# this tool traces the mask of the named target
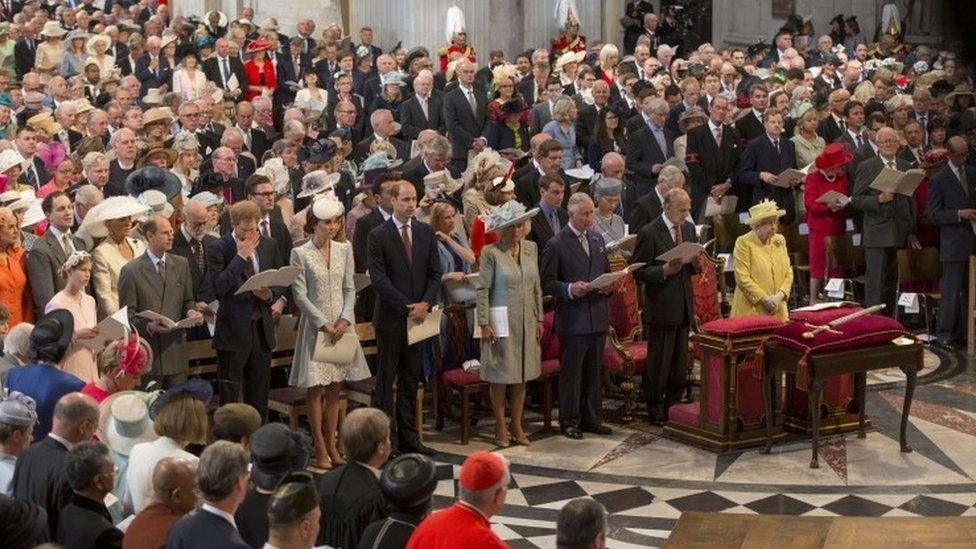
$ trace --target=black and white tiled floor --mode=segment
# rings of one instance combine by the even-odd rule
[[[663,546],[681,513],[688,511],[807,516],[976,516],[976,369],[959,356],[927,354],[927,367],[913,405],[908,441],[917,451],[903,455],[896,444],[903,386],[894,372],[875,375],[866,408],[878,429],[864,438],[838,436],[827,439],[821,451],[821,469],[809,470],[809,442],[797,441],[775,447],[771,456],[753,450],[716,454],[661,437],[656,433],[616,426],[613,435],[602,437],[588,435],[581,441],[572,441],[552,433],[543,433],[539,423],[531,424],[532,447],[494,448],[491,421],[482,420],[470,444],[461,447],[455,430],[427,434],[427,443],[441,451],[435,507],[448,506],[456,495],[459,466],[465,455],[480,449],[498,451],[510,459],[513,478],[505,508],[493,521],[495,531],[513,547],[555,547],[555,520],[558,510],[570,499],[589,496],[603,503],[611,514],[609,547]]]

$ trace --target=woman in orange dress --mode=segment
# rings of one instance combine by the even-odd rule
[[[26,272],[26,252],[20,245],[20,233],[16,217],[9,208],[4,207],[0,209],[0,303],[8,309],[11,314],[7,325],[11,328],[22,322],[34,322],[34,309]]]

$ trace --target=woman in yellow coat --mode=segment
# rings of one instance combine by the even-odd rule
[[[733,253],[736,285],[731,312],[731,317],[761,314],[772,315],[784,321],[788,320],[787,298],[792,287],[793,275],[784,237],[777,233],[779,218],[787,213],[783,209],[779,209],[774,201],[766,200],[751,207],[746,222],[753,230],[737,239]]]

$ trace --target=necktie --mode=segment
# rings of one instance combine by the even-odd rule
[[[717,147],[721,147],[722,141],[722,129],[723,128],[719,127],[714,130],[714,134]]]
[[[468,101],[473,113],[477,114],[477,104],[474,96],[473,91],[469,90],[467,93]]]
[[[32,187],[36,189],[38,186],[36,171],[36,169],[32,163],[26,171],[26,177],[28,184]]]
[[[409,223],[405,223],[401,229],[401,235],[405,252],[408,262],[412,263],[412,243],[410,233],[410,227]]]
[[[222,61],[222,68],[223,78],[226,85],[230,77],[229,60],[225,58]]]
[[[269,225],[267,220],[262,220],[260,226],[261,224],[261,233],[263,237],[269,238],[271,237],[269,229]]]
[[[968,195],[969,193],[968,183],[965,171],[965,167],[957,168],[957,177],[965,193]]]
[[[885,162],[888,168],[893,169],[891,170],[896,170],[897,168],[895,161],[891,160],[893,161],[887,161]]]
[[[779,142],[778,138],[774,139],[773,140],[773,144],[777,155],[779,155],[781,151],[780,152]]]
[[[205,271],[205,257],[203,253],[202,244],[200,240],[195,238],[191,240],[191,251],[194,257],[194,260],[199,269],[201,273]]]
[[[842,132],[846,132],[847,130],[846,122],[843,120],[841,120],[840,123],[840,127]]]
[[[588,239],[585,232],[579,234],[579,239],[584,251],[588,258],[590,255],[590,251],[589,246]]]
[[[560,227],[559,220],[556,211],[552,210],[549,215],[549,219],[550,225],[554,234],[559,233]]]
[[[69,256],[76,251],[76,249],[72,240],[70,234],[62,234],[62,243],[63,249],[66,255]]]
[[[680,245],[683,241],[681,233],[680,226],[676,224],[673,228],[673,232],[674,234],[673,238],[676,245]]]
[[[418,96],[418,101],[420,104],[425,117],[425,118],[429,118],[428,107],[428,100],[425,98]]]
[[[161,278],[165,280],[166,269],[165,262],[162,258],[157,261],[157,271],[160,277]]]
[[[855,143],[856,147],[854,148],[858,149],[862,147],[863,143],[862,139],[860,134],[857,134],[855,138]]]

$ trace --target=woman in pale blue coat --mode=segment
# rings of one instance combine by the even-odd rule
[[[538,251],[535,243],[524,239],[529,230],[529,219],[538,212],[538,207],[526,213],[524,206],[516,201],[511,201],[494,209],[486,221],[486,231],[499,232],[499,241],[484,248],[480,257],[481,265],[477,295],[477,321],[481,335],[481,380],[489,382],[491,402],[496,422],[496,445],[507,448],[511,441],[528,446],[529,442],[523,430],[524,402],[527,382],[540,376],[541,350],[540,343],[543,327],[542,291],[538,266]],[[498,337],[498,324],[490,320],[492,309],[505,308],[508,326],[508,337]],[[510,387],[511,433],[506,428],[505,419],[506,391]]]
[[[543,132],[560,142],[563,148],[562,169],[567,170],[581,167],[583,163],[582,157],[576,144],[576,134],[575,127],[578,111],[575,101],[567,97],[563,97],[556,102],[552,109],[552,120],[543,127]]]
[[[332,196],[323,196],[315,201],[310,209],[304,232],[312,236],[306,243],[292,250],[290,265],[303,268],[292,287],[294,300],[301,313],[292,369],[289,380],[289,385],[307,388],[308,415],[317,457],[313,465],[323,469],[331,469],[345,463],[337,448],[336,439],[341,389],[345,380],[360,380],[370,376],[361,347],[357,348],[353,361],[348,364],[337,364],[315,361],[313,357],[318,337],[328,337],[333,342],[338,342],[351,327],[354,321],[355,288],[353,275],[354,269],[352,246],[346,241],[342,230],[344,209],[341,203]]]

